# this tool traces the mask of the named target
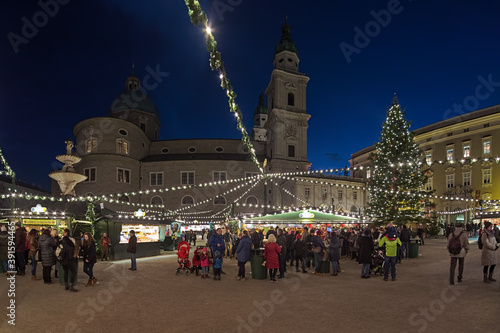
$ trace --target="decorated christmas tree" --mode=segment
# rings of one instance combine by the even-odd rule
[[[411,124],[405,118],[396,96],[387,112],[387,117],[382,129],[380,141],[375,144],[376,151],[370,155],[370,177],[366,180],[369,192],[369,207],[366,213],[379,224],[385,224],[391,222],[402,224],[413,221],[422,221],[422,211],[425,192],[423,189],[427,179],[425,171],[421,169],[421,152],[418,146],[414,141],[414,135],[409,129]]]

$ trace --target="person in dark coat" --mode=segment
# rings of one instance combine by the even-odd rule
[[[302,240],[302,237],[300,233],[296,233],[296,237],[295,235],[296,240],[292,243],[292,247],[295,258],[296,273],[297,272],[299,272],[299,261],[301,262],[302,272],[304,273],[308,273],[305,269],[305,262],[304,258],[305,252],[305,244]]]
[[[374,249],[374,244],[370,234],[371,234],[370,230],[366,229],[363,236],[359,240],[359,261],[362,265],[361,274],[361,278],[370,278],[370,266]]]
[[[131,268],[128,269],[134,271],[138,268],[136,268],[136,262],[137,242],[137,237],[135,236],[135,232],[134,230],[130,230],[129,235],[130,235],[129,240],[127,247],[127,252],[130,253],[131,259]]]
[[[21,276],[25,275],[25,268],[26,260],[25,262],[26,241],[26,237],[27,237],[25,229],[21,227],[21,222],[15,222],[15,253],[16,263],[17,275]]]
[[[279,269],[280,273],[278,277],[279,278],[285,278],[286,266],[287,245],[287,241],[286,237],[283,232],[283,229],[277,229],[277,235],[278,233],[277,242],[281,249],[281,251],[279,255]]]
[[[252,243],[247,230],[243,230],[243,237],[239,240],[238,245],[236,251],[239,269],[238,274],[238,280],[245,281],[245,265],[250,259],[250,254]]]
[[[276,274],[279,267],[279,253],[281,252],[281,248],[279,246],[276,242],[276,238],[274,234],[270,234],[267,242],[265,246],[264,254],[264,258],[266,261],[266,268],[269,269],[270,277],[271,282],[276,282]]]
[[[210,246],[213,254],[217,251],[218,251],[222,254],[222,258],[225,250],[225,243],[224,238],[222,234],[222,229],[218,228],[215,233],[211,236],[209,243]],[[226,274],[222,269],[222,265],[221,268],[221,274]]]
[[[337,276],[338,272],[338,268],[340,257],[340,241],[335,231],[332,231],[331,235],[330,242],[328,249],[331,263],[332,263],[332,271],[331,275],[336,276]]]
[[[55,238],[51,237],[49,229],[45,229],[39,239],[38,246],[39,244],[39,250],[41,255],[43,271],[43,276],[44,284],[52,284],[51,277],[51,270],[52,266],[56,263],[55,251],[54,251],[57,245]]]
[[[292,245],[295,240],[295,231],[292,230],[289,234],[286,235],[287,243],[287,256],[286,261],[290,260],[290,267],[293,267],[294,255]]]
[[[403,225],[403,229],[402,229],[400,234],[400,238],[402,245],[401,249],[402,251],[403,256],[401,257],[408,258],[409,256],[409,245],[411,237],[410,231],[409,230],[406,225]]]
[[[256,249],[262,247],[261,237],[259,233],[254,229],[251,229],[250,231],[250,235],[252,242],[252,244],[255,250]]]
[[[312,246],[316,248],[320,248],[320,252],[314,252],[315,264],[315,270],[314,274],[318,275],[322,275],[324,274],[320,272],[321,266],[323,260],[324,252],[326,249],[326,247],[321,237],[322,232],[320,231],[322,230],[317,230],[315,235],[312,239]]]
[[[3,224],[0,228],[0,261],[1,261],[6,275],[8,275],[9,268],[8,261],[8,236],[7,229]]]
[[[83,271],[90,277],[86,285],[87,286],[95,286],[98,282],[97,278],[94,277],[93,273],[93,269],[94,265],[97,261],[96,246],[92,236],[88,231],[84,235],[83,250],[84,256],[83,261],[84,259],[84,264]]]
[[[70,229],[64,229],[62,241],[61,242],[62,246],[61,255],[63,259],[60,262],[64,270],[64,274],[65,290],[69,290],[73,292],[77,292],[78,290],[74,288],[74,285],[76,277],[76,271],[74,266],[75,254],[75,240],[69,237],[70,233]],[[71,273],[71,284],[68,284],[68,277],[70,271]]]

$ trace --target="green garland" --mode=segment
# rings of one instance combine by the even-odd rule
[[[218,70],[220,75],[220,84],[223,89],[225,89],[227,93],[230,112],[234,112],[237,119],[237,128],[242,132],[242,142],[249,150],[251,158],[258,168],[261,174],[265,177],[265,171],[257,159],[254,148],[243,122],[243,116],[238,105],[236,104],[235,100],[237,95],[234,90],[226,73],[223,62],[221,58],[221,54],[217,49],[217,43],[214,38],[208,25],[208,20],[206,15],[203,11],[198,0],[185,0],[185,3],[188,9],[190,19],[194,26],[199,26],[200,24],[204,26],[207,50],[210,54],[209,64],[212,70]]]
[[[0,149],[0,161],[3,165],[6,171],[0,171],[0,175],[3,174],[5,174],[9,176],[13,179],[15,179],[15,174],[13,170],[11,169],[2,153],[1,147]]]

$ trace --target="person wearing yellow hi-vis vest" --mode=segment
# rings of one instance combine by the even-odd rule
[[[386,251],[385,258],[385,262],[384,281],[388,281],[389,268],[391,269],[391,273],[392,281],[396,281],[396,271],[397,247],[403,245],[397,235],[396,231],[394,227],[389,227],[384,237],[379,240],[379,247],[385,247]]]

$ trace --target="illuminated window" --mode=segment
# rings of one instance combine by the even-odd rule
[[[130,184],[130,170],[119,168],[117,168],[117,182],[120,183],[125,183]]]
[[[161,197],[159,196],[156,196],[152,197],[150,202],[152,206],[153,205],[162,205],[163,203],[163,201]]]
[[[454,181],[455,179],[454,174],[449,174],[447,175],[446,176],[446,180],[447,188],[453,188],[454,186]]]
[[[117,139],[116,142],[116,152],[119,154],[124,154],[128,155],[129,153],[129,143],[127,140],[123,139]]]
[[[193,171],[184,171],[182,172],[181,173],[181,185],[194,185],[195,183],[195,172]]]
[[[97,139],[91,138],[86,141],[86,153],[96,152],[97,150]]]
[[[309,198],[310,196],[310,187],[305,187],[305,191],[304,195],[305,193],[305,198]]]
[[[371,176],[371,171],[372,170],[368,169],[366,171],[366,178],[370,178]]]
[[[466,186],[470,186],[471,184],[471,172],[469,171],[465,171],[467,172],[463,172],[463,185]]]
[[[488,141],[483,141],[483,154],[490,154],[491,152],[491,141],[487,140]]]
[[[181,203],[183,205],[190,205],[194,204],[194,198],[192,196],[188,195],[187,195],[182,198]]]
[[[447,159],[448,161],[452,161],[454,159],[453,154],[453,148],[449,148],[448,150],[447,148]]]
[[[463,157],[466,158],[470,157],[470,145],[464,145],[463,148]]]
[[[489,169],[484,169],[482,170],[483,178],[483,184],[491,184],[491,169],[487,168]]]
[[[96,180],[96,168],[94,167],[90,168],[86,168],[82,171],[84,171],[84,175],[88,177],[87,178],[85,181],[86,182],[95,182]]]
[[[431,163],[432,165],[432,153],[427,153],[425,157],[426,161],[426,163],[430,165]]]
[[[226,181],[227,179],[227,172],[225,171],[214,171],[213,174],[213,181],[215,182],[222,181]]]
[[[163,184],[163,172],[159,172],[153,173],[154,172],[150,173],[150,186],[162,186]]]

